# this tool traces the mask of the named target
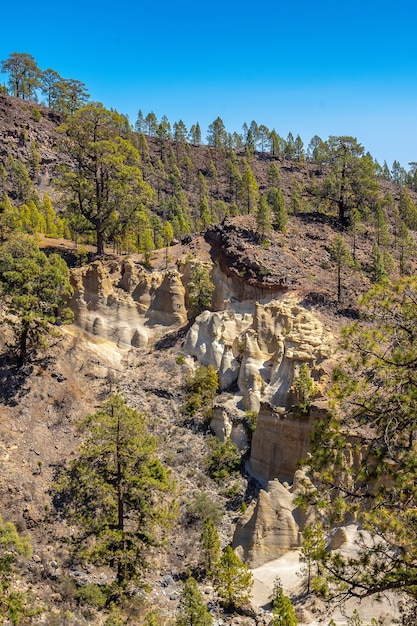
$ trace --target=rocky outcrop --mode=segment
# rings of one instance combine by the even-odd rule
[[[296,411],[284,414],[277,408],[268,403],[262,403],[258,416],[256,429],[253,435],[249,465],[251,472],[261,480],[271,480],[276,477],[282,480],[291,481],[300,459],[306,458],[310,448],[310,437],[314,423],[319,417],[323,417],[326,410],[324,403],[314,403],[307,415],[303,415]]]
[[[141,347],[186,323],[187,319],[187,312],[185,308],[185,290],[178,272],[174,270],[151,273],[127,259],[123,264],[97,261],[87,266],[73,270],[71,276],[74,293],[68,304],[74,312],[76,325],[89,334],[114,342],[119,348]]]
[[[332,351],[332,339],[326,334],[320,321],[304,308],[297,304],[294,296],[274,300],[266,304],[254,303],[252,312],[241,313],[230,310],[213,313],[206,311],[199,316],[187,336],[184,349],[204,365],[213,365],[219,373],[219,381],[221,389],[226,389],[236,382],[242,395],[244,408],[250,410],[259,411],[261,402],[266,401],[283,412],[289,409],[296,400],[291,392],[292,385],[302,363],[308,363],[313,377],[319,382],[325,371],[323,364],[330,358]]]
[[[240,557],[252,568],[259,567],[269,561],[280,557],[290,550],[300,548],[302,540],[302,532],[306,525],[312,522],[313,518],[311,510],[306,512],[294,503],[295,498],[305,490],[304,481],[307,480],[303,472],[299,470],[295,475],[292,487],[287,486],[276,479],[268,483],[266,490],[261,490],[256,501],[252,503],[239,521],[234,534],[233,545]]]
[[[225,274],[236,278],[236,284],[240,283],[243,288],[250,286],[257,288],[265,295],[269,292],[282,293],[297,286],[301,279],[305,277],[305,270],[296,258],[277,247],[274,251],[260,246],[260,237],[255,224],[250,228],[241,225],[237,225],[235,220],[226,218],[223,222],[209,227],[204,236],[213,249],[213,255],[217,260],[221,271]]]
[[[233,406],[230,409],[226,403],[222,404],[216,403],[213,408],[213,416],[210,422],[210,426],[214,433],[218,438],[223,443],[228,437],[236,447],[241,451],[245,450],[249,447],[250,439],[245,417],[245,413]]]

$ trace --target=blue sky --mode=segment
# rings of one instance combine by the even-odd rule
[[[199,120],[204,137],[210,123],[219,115],[230,132],[241,131],[242,123],[254,121],[276,129],[281,136],[299,133],[306,146],[315,133],[325,139],[330,135],[352,135],[381,162],[386,159],[390,167],[395,158],[405,167],[417,158],[417,6],[414,0],[367,0],[338,3],[325,0],[305,1],[260,0],[253,2],[230,0],[192,3],[159,1],[151,2],[124,0],[107,5],[103,0],[74,0],[70,3],[25,1],[4,4],[1,11],[3,27],[0,42],[0,60],[7,59],[12,52],[26,52],[33,55],[41,69],[53,68],[66,78],[75,78],[84,82],[90,91],[91,98],[128,115],[133,124],[140,108],[145,115],[153,110],[158,118],[166,114],[171,123],[182,118],[188,127]],[[4,83],[7,77],[0,75],[0,83]]]

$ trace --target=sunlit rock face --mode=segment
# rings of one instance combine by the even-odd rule
[[[69,302],[75,316],[74,323],[86,332],[115,343],[119,348],[141,347],[186,323],[187,313],[185,306],[185,290],[180,275],[177,271],[156,272],[150,273],[128,260],[121,264],[117,263],[104,264],[100,261],[72,271],[71,278],[74,294]]]
[[[284,480],[290,480],[296,470],[299,459],[305,458],[309,450],[309,442],[314,421],[326,411],[326,404],[320,400],[320,387],[326,383],[331,368],[334,339],[313,314],[295,302],[293,296],[261,304],[255,302],[252,312],[239,313],[231,310],[213,313],[206,311],[199,315],[187,336],[184,350],[204,365],[213,365],[218,372],[220,389],[232,391],[236,406],[229,400],[228,410],[215,406],[211,427],[221,440],[228,437],[242,450],[249,445],[248,437],[243,437],[244,423],[241,415],[246,409],[258,414],[257,425],[251,443],[249,469],[260,481],[267,481],[277,477]],[[310,410],[305,416],[297,409],[298,398],[294,386],[294,382],[303,363],[307,363],[318,392]]]
[[[302,540],[302,532],[306,525],[313,521],[312,511],[302,509],[295,504],[295,500],[304,491],[306,478],[302,471],[298,470],[294,476],[292,487],[275,480],[268,482],[266,489],[260,491],[257,500],[250,504],[247,510],[238,523],[234,533],[233,546],[241,558],[252,568],[258,567],[269,561],[280,557],[290,550],[300,548]]]
[[[301,459],[306,459],[310,449],[310,438],[314,424],[319,418],[323,418],[327,408],[324,402],[315,402],[307,415],[303,415],[296,411],[284,414],[275,407],[268,403],[262,403],[259,411],[256,428],[252,439],[249,466],[251,473],[262,481],[267,481],[277,477],[281,480],[291,481]]]
[[[213,411],[213,416],[210,422],[210,426],[214,433],[222,443],[229,438],[236,447],[241,451],[247,450],[250,443],[250,438],[244,411],[238,409],[230,403],[231,407],[229,408],[228,403],[220,404],[214,404]]]
[[[313,377],[318,381],[321,376],[321,364],[331,356],[331,342],[326,334],[320,321],[304,308],[288,300],[282,299],[263,304],[254,304],[253,312],[240,313],[230,310],[212,313],[207,311],[198,316],[186,339],[184,350],[204,365],[213,365],[218,372],[220,388],[224,390],[237,383],[245,409],[259,411],[262,400],[284,411],[288,410],[295,401],[292,385],[302,363],[308,363]]]
[[[184,349],[187,353],[196,358],[203,365],[211,365],[218,371],[220,388],[225,389],[231,386],[237,379],[239,375],[242,348],[241,342],[246,332],[250,327],[254,318],[249,314],[240,314],[233,311],[214,312],[204,311],[196,320],[186,337]]]

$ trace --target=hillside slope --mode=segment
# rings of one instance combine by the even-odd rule
[[[308,212],[290,215],[286,232],[272,231],[265,237],[259,236],[255,215],[217,215],[220,222],[174,241],[168,249],[154,250],[148,259],[139,254],[119,255],[108,249],[105,257],[72,269],[74,325],[61,330],[49,347],[19,371],[6,351],[7,330],[2,324],[0,373],[1,387],[0,405],[1,451],[0,511],[31,539],[35,551],[24,578],[47,607],[43,623],[57,623],[69,609],[75,614],[73,624],[104,624],[107,613],[78,602],[75,591],[83,585],[112,579],[111,569],[82,565],[71,560],[67,541],[73,530],[54,506],[53,488],[59,469],[74,458],[81,439],[76,422],[98,408],[111,391],[118,389],[134,407],[147,414],[151,430],[159,439],[159,457],[169,468],[178,490],[179,516],[164,550],[154,550],[153,568],[146,573],[147,595],[138,592],[138,615],[129,623],[140,623],[151,608],[159,608],[164,624],[176,614],[181,581],[189,570],[201,575],[200,518],[194,513],[199,496],[204,493],[224,512],[219,526],[222,546],[232,541],[254,566],[300,544],[300,513],[293,504],[292,473],[299,458],[307,452],[310,421],[297,419],[293,409],[297,401],[292,384],[302,362],[308,362],[320,391],[312,410],[312,421],[326,409],[325,391],[341,327],[359,316],[358,298],[375,282],[373,250],[380,233],[373,214],[355,230],[341,227],[335,215],[312,206]],[[34,145],[40,158],[40,169],[33,173],[32,182],[37,193],[57,197],[51,183],[55,165],[60,162],[56,129],[61,119],[43,107],[0,95],[0,158],[5,167],[10,169],[10,158],[31,167]],[[171,152],[182,165],[187,154],[194,168],[189,180],[182,169],[183,186],[198,227],[199,173],[206,177],[212,202],[232,203],[227,163],[230,154],[203,146],[160,145],[155,138],[148,138],[150,161],[143,160],[144,176],[158,189],[161,202],[173,195],[169,180],[157,181],[154,168],[162,155],[167,165]],[[205,364],[215,365],[221,376],[222,392],[214,401],[211,431],[201,415],[190,417],[184,414],[186,380],[199,364],[191,354]],[[296,179],[302,185],[304,199],[312,199],[307,190],[312,179],[325,176],[312,164],[273,159],[265,155],[251,155],[250,164],[262,192],[268,189],[268,167],[273,162],[278,163],[284,195],[289,203]],[[207,460],[213,440],[212,431],[241,445],[242,471],[219,484],[209,476]],[[190,268],[198,262],[208,267],[215,287],[211,311],[195,317],[188,300]],[[402,249],[398,241],[395,220],[387,210],[388,237],[382,245],[391,277],[399,277]],[[331,243],[341,234],[357,263],[341,267],[341,296],[338,300],[337,262],[331,257]],[[41,239],[46,252],[58,251],[77,266],[76,243]],[[260,489],[279,476],[284,481],[286,533],[280,530],[282,500],[274,501],[274,484],[269,493]],[[221,617],[229,623],[264,624],[271,618],[259,609],[242,618]],[[411,230],[405,272],[416,273],[415,232]],[[251,444],[244,410],[259,411],[259,423]],[[401,189],[390,181],[379,180],[381,198],[388,190],[398,203]],[[12,177],[2,182],[16,205],[21,201]],[[210,584],[202,587],[210,601],[215,602]],[[216,165],[218,180],[209,175],[211,161]],[[242,166],[247,155],[237,153],[236,159]],[[243,535],[234,534],[238,521]],[[153,207],[157,216],[163,204]]]

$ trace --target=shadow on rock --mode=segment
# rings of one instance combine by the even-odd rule
[[[33,367],[30,363],[18,368],[17,364],[7,355],[0,355],[0,402],[9,406],[16,406],[19,400],[31,390],[27,383],[33,371]]]

